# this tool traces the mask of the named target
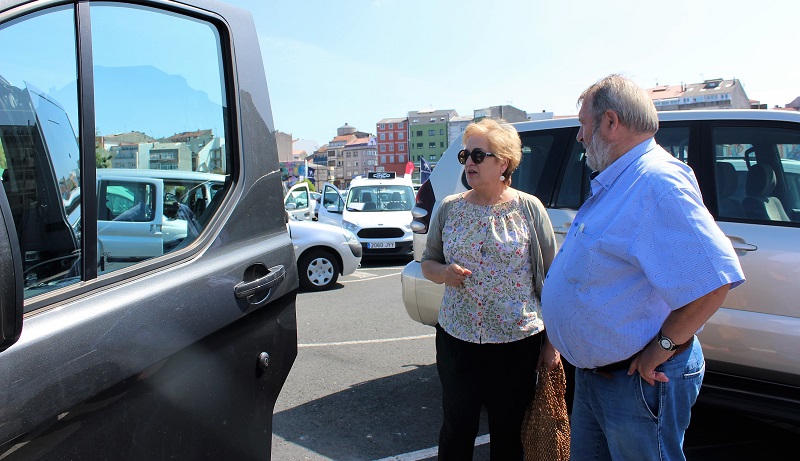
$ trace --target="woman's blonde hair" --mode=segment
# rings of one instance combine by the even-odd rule
[[[509,187],[511,184],[511,175],[521,162],[522,147],[519,135],[515,128],[510,124],[501,119],[497,120],[488,118],[484,118],[477,122],[470,123],[466,128],[462,137],[462,142],[465,146],[469,138],[475,135],[482,135],[487,139],[489,147],[489,151],[494,154],[499,160],[508,160],[508,165],[503,174],[505,178],[503,182]]]

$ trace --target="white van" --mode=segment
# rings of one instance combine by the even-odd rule
[[[133,169],[112,169],[96,169],[98,206],[97,228],[98,254],[100,258],[99,272],[104,273],[171,252],[190,235],[190,241],[195,239],[199,233],[197,221],[209,206],[213,196],[225,186],[225,175],[218,174],[173,170]],[[69,203],[76,205],[68,208],[68,222],[78,237],[81,231],[80,189],[78,188],[69,196]],[[186,211],[179,212],[179,202]]]
[[[322,204],[319,208],[318,217],[319,222],[337,225],[353,232],[361,243],[365,257],[409,257],[413,255],[413,234],[410,227],[412,219],[411,211],[415,204],[415,196],[410,178],[398,178],[394,172],[370,172],[366,178],[358,177],[353,179],[348,190],[344,196],[333,184],[325,183],[322,192]]]

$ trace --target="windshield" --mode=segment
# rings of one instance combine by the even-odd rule
[[[380,185],[376,186],[363,186],[351,187],[350,192],[347,197],[346,206],[348,210],[355,211],[371,212],[394,211],[410,211],[413,207],[415,203],[413,190],[411,186],[407,185]]]

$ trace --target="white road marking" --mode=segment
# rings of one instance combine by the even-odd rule
[[[357,280],[341,280],[338,282],[344,284],[356,282],[361,282],[373,280],[381,278],[390,277],[391,277],[402,274],[399,272],[391,274],[390,274],[365,278]]]
[[[365,340],[324,343],[318,343],[298,344],[298,348],[311,347],[329,347],[336,346],[355,345],[368,344],[392,342],[413,340],[429,338],[435,337],[435,334],[430,334],[428,335],[424,335],[408,337]]]
[[[418,461],[432,458],[438,455],[438,446],[408,453],[392,456],[378,460],[376,461]],[[490,438],[489,433],[476,438],[475,443],[475,447],[489,443]]]

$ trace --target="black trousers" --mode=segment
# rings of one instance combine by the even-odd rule
[[[493,344],[477,344],[463,341],[450,336],[437,323],[436,344],[437,368],[442,387],[442,401],[444,417],[439,440],[439,460],[450,461],[472,461],[475,439],[478,433],[481,407],[487,407],[490,438],[490,455],[492,461],[522,460],[523,455],[520,433],[524,413],[535,393],[536,366],[541,346],[541,334],[511,343]]]

